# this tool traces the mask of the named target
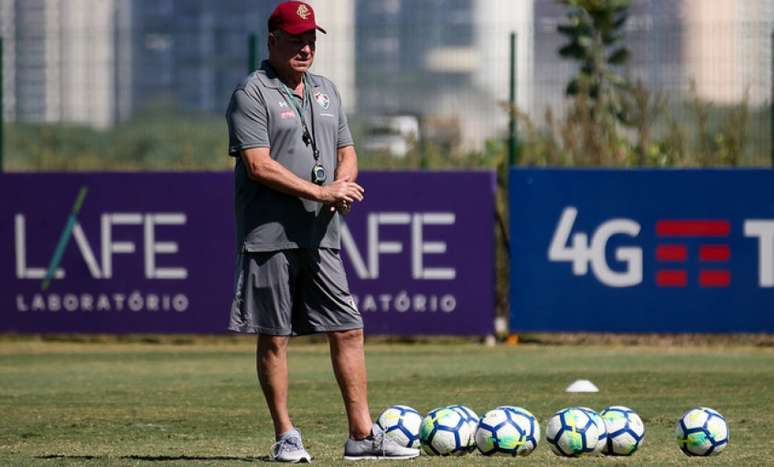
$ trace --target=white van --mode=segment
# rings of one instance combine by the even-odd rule
[[[385,152],[395,157],[401,158],[406,156],[419,139],[419,122],[417,117],[409,115],[398,115],[394,116],[376,116],[368,118],[363,148],[368,151],[377,152]]]

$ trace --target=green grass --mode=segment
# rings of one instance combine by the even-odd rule
[[[529,345],[488,348],[471,344],[376,344],[367,346],[371,414],[398,402],[426,411],[441,405],[464,403],[480,413],[501,404],[525,406],[539,417],[542,427],[553,412],[565,406],[584,405],[599,409],[613,404],[630,406],[639,412],[646,425],[646,442],[632,458],[558,459],[543,440],[534,454],[517,462],[539,465],[613,465],[636,464],[683,465],[759,465],[769,463],[768,437],[774,430],[774,349],[739,346],[679,347],[619,346],[559,346]],[[225,342],[182,344],[45,342],[23,339],[0,342],[0,465],[240,465],[258,461],[267,454],[273,437],[270,418],[257,388],[252,342],[240,339]],[[291,343],[290,413],[305,435],[305,441],[317,464],[340,465],[346,427],[339,396],[324,344]],[[675,420],[687,409],[699,404],[716,408],[728,419],[732,442],[720,456],[709,459],[689,459],[679,451],[673,438]],[[411,463],[425,465],[497,465],[515,462],[507,458],[485,458],[477,454],[462,458],[431,458],[424,456]],[[566,394],[564,388],[577,378],[589,378],[602,389],[598,394]]]

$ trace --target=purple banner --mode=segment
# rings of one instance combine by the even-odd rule
[[[0,332],[43,333],[225,333],[232,290],[235,247],[232,177],[230,173],[96,173],[88,174],[0,174]],[[365,172],[359,179],[366,188],[366,202],[355,207],[342,229],[342,255],[347,266],[350,284],[370,335],[482,335],[492,333],[494,310],[494,174],[490,172]]]

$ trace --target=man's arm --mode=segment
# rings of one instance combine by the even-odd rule
[[[356,152],[353,145],[349,145],[337,149],[337,164],[335,178],[337,180],[345,178],[352,181],[356,180],[358,174],[357,157]],[[331,210],[337,209],[341,215],[346,215],[351,211],[353,203],[343,200],[331,207]]]
[[[335,179],[338,179],[346,177],[351,181],[355,181],[358,175],[357,156],[353,145],[341,147],[337,151],[337,165]]]
[[[345,201],[350,204],[355,201],[363,201],[363,188],[353,182],[346,176],[339,179],[337,169],[337,179],[329,185],[320,186],[302,179],[270,157],[270,149],[265,147],[243,149],[240,153],[250,178],[283,193],[327,204],[335,204]]]

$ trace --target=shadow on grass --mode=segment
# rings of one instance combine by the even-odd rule
[[[271,462],[270,456],[250,457],[222,456],[189,456],[185,455],[161,456],[129,455],[118,457],[119,459],[145,461],[159,461],[163,462],[176,461],[230,461],[253,462],[259,461],[266,462]],[[72,455],[53,454],[49,455],[34,456],[38,459],[55,459],[78,460],[95,460],[106,459],[106,456],[78,455]]]

